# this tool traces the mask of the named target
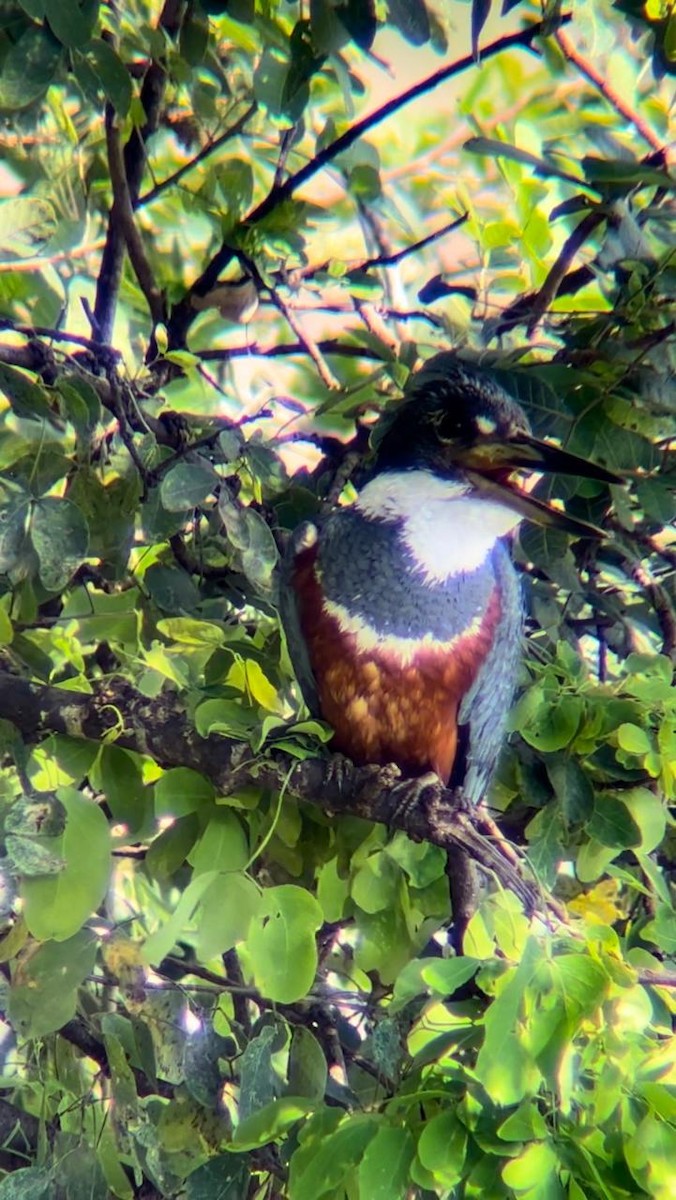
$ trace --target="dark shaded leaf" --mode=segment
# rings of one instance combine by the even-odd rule
[[[126,116],[132,99],[132,86],[129,74],[121,59],[109,43],[99,38],[93,38],[77,52],[83,56],[80,61],[84,61],[93,75],[98,87],[120,117]]]
[[[207,459],[197,458],[193,461],[178,464],[170,469],[165,476],[160,486],[160,497],[163,505],[169,512],[182,512],[197,506],[213,493],[214,489],[221,482],[218,475]]]
[[[0,65],[0,109],[17,110],[26,108],[43,95],[54,79],[61,60],[62,48],[60,44],[46,28],[31,25],[10,48]]]
[[[56,591],[65,585],[86,556],[88,547],[88,528],[84,517],[76,505],[65,499],[47,497],[36,501],[33,506],[30,527],[31,540],[38,559],[40,578],[46,589]]]
[[[185,1185],[186,1200],[240,1200],[245,1193],[250,1178],[249,1169],[246,1158],[242,1154],[224,1153],[211,1159],[189,1175]]]
[[[472,0],[471,27],[471,37],[472,53],[475,60],[479,61],[479,38],[490,13],[491,5],[492,0]]]
[[[335,8],[337,17],[347,30],[353,40],[360,49],[367,51],[371,48],[377,29],[374,0],[342,0]]]
[[[80,0],[44,0],[44,13],[52,32],[64,46],[71,49],[80,47],[91,38],[97,15],[98,3],[80,3]]]
[[[44,388],[32,380],[23,372],[4,363],[0,363],[0,389],[8,399],[14,412],[20,417],[35,420],[51,419],[52,414]]]
[[[424,0],[388,0],[388,20],[397,27],[406,41],[415,46],[420,46],[426,43],[430,37],[430,23]]]

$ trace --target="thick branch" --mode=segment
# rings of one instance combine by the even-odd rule
[[[137,203],[145,162],[145,143],[158,126],[166,79],[166,64],[162,61],[153,61],[145,75],[140,97],[147,121],[141,130],[134,127],[124,150],[124,171],[132,207]],[[120,283],[125,244],[124,235],[119,223],[111,212],[97,285],[94,313],[94,333],[98,340],[110,343]],[[178,31],[184,0],[166,0],[157,26],[173,39]],[[112,110],[107,111],[107,122],[112,119]]]
[[[333,814],[347,813],[403,830],[416,840],[425,840],[447,849],[458,846],[486,869],[495,873],[503,885],[513,891],[532,909],[537,893],[502,852],[478,832],[474,816],[464,810],[455,793],[433,783],[420,789],[413,803],[402,803],[400,773],[396,767],[356,766],[339,755],[299,762],[277,751],[255,760],[247,743],[214,735],[203,738],[192,728],[174,693],[167,692],[152,700],[143,696],[122,680],[112,680],[91,696],[35,684],[5,672],[0,672],[0,717],[12,722],[29,741],[51,733],[98,741],[118,729],[117,745],[150,756],[164,768],[188,766],[208,777],[223,795],[251,785],[286,791]]]
[[[124,159],[118,124],[112,119],[106,119],[106,138],[111,179],[114,201],[110,216],[111,227],[117,226],[123,237],[132,266],[149,307],[154,324],[164,321],[164,304],[161,292],[155,280],[145,249],[142,237],[135,221],[131,197],[124,166]]]

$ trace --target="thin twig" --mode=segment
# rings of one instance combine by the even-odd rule
[[[559,27],[554,36],[566,59],[574,65],[577,69],[601,94],[604,98],[628,123],[632,124],[643,140],[655,150],[659,151],[664,148],[664,144],[646,122],[615,90],[609,82],[607,77],[598,70],[596,66],[577,49],[567,33]]]
[[[334,390],[339,388],[340,384],[326,362],[317,343],[306,334],[293,311],[286,303],[275,289],[270,289],[270,294],[275,305],[283,316],[305,352],[312,360],[322,381],[327,388]]]
[[[138,198],[134,207],[139,208],[152,202],[160,195],[170,188],[178,184],[183,177],[208,158],[219,150],[228,142],[241,134],[249,120],[257,110],[257,103],[253,102],[236,122],[218,137],[208,143],[191,159],[166,178],[158,183]]]
[[[242,221],[249,227],[260,222],[331,162],[359,139],[414,100],[430,92],[446,81],[477,65],[471,53],[451,63],[406,90],[367,116],[356,122],[280,185],[272,188],[268,194]],[[232,256],[230,244],[224,243],[175,309],[171,323],[171,331],[180,342],[193,318],[192,296],[206,294],[215,284],[221,272]],[[497,39],[482,51],[482,62],[486,61],[511,49],[531,49],[533,43],[545,30],[544,22],[537,22],[527,28]],[[559,24],[566,24],[572,19],[570,14],[562,14]]]
[[[94,241],[78,247],[53,253],[49,255],[36,256],[29,258],[0,262],[0,272],[25,273],[43,269],[48,265],[53,265],[61,262],[84,257],[102,248],[106,241],[101,238]]]
[[[66,342],[77,345],[97,353],[101,351],[101,344],[87,337],[48,327],[17,324],[3,318],[0,322],[0,329],[5,328],[10,329],[29,338],[39,337],[59,342]],[[121,353],[109,347],[109,353],[121,359]]]
[[[396,265],[419,250],[438,240],[467,221],[468,213],[463,213],[457,218],[434,232],[394,253],[376,256],[361,263],[358,269],[366,271],[378,267],[391,267]]]
[[[527,337],[532,337],[541,318],[549,308],[558,293],[559,288],[574,258],[593,232],[606,218],[605,212],[600,209],[589,211],[581,220],[566,240],[554,264],[550,269],[542,286],[531,300],[531,314],[527,329]]]

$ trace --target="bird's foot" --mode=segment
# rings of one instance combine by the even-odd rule
[[[427,803],[438,796],[443,786],[439,777],[436,772],[430,771],[423,775],[412,779],[406,779],[392,787],[390,793],[390,800],[393,805],[390,819],[403,818],[423,803]]]

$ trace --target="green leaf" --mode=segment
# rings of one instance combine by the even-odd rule
[[[44,843],[11,834],[6,834],[6,852],[13,870],[26,876],[41,876],[58,874],[64,867],[64,860],[49,843],[52,839],[45,839]]]
[[[513,1188],[517,1196],[526,1194],[529,1200],[563,1200],[564,1192],[559,1182],[557,1170],[558,1160],[555,1151],[548,1143],[543,1142],[528,1146],[519,1157],[510,1161],[503,1169],[502,1176],[509,1187]]]
[[[0,64],[0,109],[17,110],[26,108],[43,95],[54,79],[62,57],[62,47],[46,28],[31,24],[10,47]]]
[[[288,1092],[294,1096],[305,1096],[315,1100],[321,1100],[325,1093],[328,1075],[328,1070],[324,1051],[312,1032],[303,1026],[299,1026],[294,1029],[289,1055],[288,1070]]]
[[[651,1113],[647,1113],[640,1122],[633,1136],[629,1138],[624,1147],[625,1158],[634,1179],[654,1200],[667,1200],[673,1191],[673,1170],[676,1153],[676,1129],[666,1122],[658,1119]]]
[[[247,1161],[243,1156],[226,1152],[215,1156],[191,1173],[185,1182],[185,1192],[186,1200],[240,1200],[245,1193],[250,1179],[250,1173]]]
[[[44,0],[44,6],[45,16],[54,35],[65,46],[72,49],[81,46],[90,39],[97,15],[98,4],[81,3],[77,0]]]
[[[300,1120],[312,1112],[315,1106],[311,1100],[293,1096],[285,1096],[270,1102],[238,1123],[232,1142],[233,1148],[240,1151],[254,1149],[279,1139],[285,1134]]]
[[[388,0],[388,20],[398,28],[403,38],[415,47],[423,45],[430,39],[430,23],[424,0]]]
[[[377,29],[373,0],[344,0],[343,4],[336,6],[335,10],[339,19],[348,31],[351,38],[361,50],[367,51],[371,48]]]
[[[22,497],[13,500],[0,508],[0,572],[6,573],[14,569],[21,561],[25,553],[27,542],[27,527],[30,510],[30,504],[27,498]]]
[[[316,931],[323,924],[323,914],[316,900],[303,889],[290,884],[267,889],[264,893],[265,916],[254,920],[247,943],[255,984],[266,998],[281,1003],[293,1003],[306,995],[314,980],[317,964]]]
[[[351,885],[351,894],[354,901],[364,912],[375,913],[392,906],[396,901],[401,876],[396,866],[387,855],[380,851],[368,856],[366,861],[356,872]]]
[[[564,696],[542,707],[533,718],[529,725],[520,729],[521,735],[527,743],[542,753],[557,751],[569,746],[578,731],[584,708],[583,699],[575,696]]]
[[[196,608],[200,599],[199,591],[188,573],[184,570],[167,567],[160,563],[154,563],[145,573],[144,580],[154,602],[161,609],[170,613],[190,612]]]
[[[640,850],[645,854],[649,854],[659,846],[665,836],[667,814],[664,804],[660,796],[654,792],[642,787],[638,787],[622,792],[621,799],[640,832],[641,837]]]
[[[464,956],[450,959],[432,959],[428,961],[419,960],[420,975],[425,984],[432,990],[442,995],[452,996],[457,989],[461,987],[474,976],[480,965],[479,960]]]
[[[257,1035],[250,1040],[239,1061],[240,1079],[239,1119],[240,1123],[266,1107],[275,1099],[280,1082],[272,1064],[272,1050],[278,1034],[278,1029],[274,1022],[263,1026]]]
[[[219,502],[219,512],[223,521],[229,541],[239,553],[242,570],[254,585],[265,588],[270,587],[273,572],[278,561],[279,556],[276,544],[270,528],[260,513],[251,508],[243,508],[234,504],[226,497],[222,496]]]
[[[646,164],[628,159],[604,159],[589,155],[582,158],[580,163],[586,179],[593,185],[618,185],[624,190],[630,190],[637,186],[654,187],[670,187],[671,182],[668,172]]]
[[[372,1200],[404,1200],[409,1195],[410,1183],[410,1168],[415,1152],[413,1138],[408,1130],[394,1127],[382,1126],[367,1145],[358,1170],[360,1194]]]
[[[89,535],[87,524],[83,515],[76,505],[65,499],[47,497],[36,501],[33,506],[30,527],[31,540],[38,559],[40,579],[47,590],[58,591],[68,582],[87,554]]]
[[[170,469],[162,480],[160,487],[160,497],[163,505],[169,512],[179,512],[197,507],[209,497],[220,483],[220,477],[208,461],[196,456],[195,461],[179,463]]]
[[[79,375],[73,374],[65,374],[58,379],[58,390],[64,401],[67,416],[78,432],[83,435],[88,435],[94,430],[101,416],[101,401],[94,387]]]
[[[335,1190],[341,1186],[350,1168],[359,1163],[368,1144],[375,1135],[380,1123],[375,1116],[357,1113],[346,1118],[336,1131],[320,1140],[316,1146],[306,1149],[292,1158],[290,1171],[289,1190],[290,1200],[319,1200],[326,1195],[335,1195]]]
[[[76,65],[79,57],[88,66],[99,88],[115,110],[119,117],[124,118],[128,113],[132,97],[132,87],[130,75],[121,59],[109,43],[101,38],[93,38],[77,52]]]
[[[539,1082],[539,1076],[530,1053],[518,1038],[516,1031],[526,992],[536,973],[541,955],[537,939],[531,936],[527,941],[519,966],[510,973],[510,978],[488,1009],[485,1018],[485,1038],[477,1059],[476,1074],[493,1100],[502,1105],[517,1103]]]
[[[167,770],[156,783],[154,788],[155,810],[157,818],[170,817],[180,817],[196,811],[213,801],[215,794],[213,786],[204,776],[186,766]]]
[[[547,774],[557,797],[561,804],[563,813],[567,822],[575,824],[588,819],[594,807],[594,794],[591,780],[577,760],[567,755],[563,755],[546,761]]]
[[[101,809],[92,801],[73,788],[65,787],[57,789],[57,796],[66,810],[66,824],[59,851],[66,865],[57,876],[27,879],[23,881],[24,917],[31,934],[39,940],[53,939],[63,941],[72,937],[90,915],[96,911],[106,892],[109,882],[111,858],[111,844],[107,821]],[[64,692],[64,706],[68,703]]]
[[[645,925],[641,932],[644,940],[654,942],[663,953],[669,956],[676,954],[676,914],[671,906],[666,904],[659,904],[654,918]]]
[[[89,931],[81,930],[74,936],[64,940],[48,941],[40,947],[15,970],[9,994],[9,1017],[14,1028],[22,1037],[33,1038],[44,1036],[60,1028],[74,1016],[76,1007],[76,990],[93,969],[96,957],[97,943],[95,936]]]
[[[520,1105],[497,1129],[498,1136],[507,1141],[523,1141],[544,1140],[547,1136],[547,1125],[535,1103],[527,1102]]]
[[[593,814],[587,824],[587,831],[590,837],[606,846],[618,849],[638,846],[642,843],[641,832],[623,800],[607,792],[596,794]]]
[[[209,1022],[203,1020],[202,1027],[189,1034],[185,1043],[182,1062],[185,1084],[193,1098],[200,1104],[206,1107],[216,1109],[223,1084],[223,1077],[217,1061],[219,1057],[227,1057],[232,1053],[232,1038],[224,1038],[217,1034]]]
[[[55,1180],[52,1170],[44,1167],[35,1167],[17,1168],[13,1167],[10,1174],[0,1181],[0,1200],[42,1200],[52,1194]]]
[[[191,921],[203,896],[215,878],[215,872],[209,872],[201,875],[191,881],[184,891],[170,918],[157,930],[147,938],[143,950],[144,960],[151,965],[158,965],[171,951],[174,946],[181,938]]]
[[[566,180],[578,187],[585,187],[584,181],[579,177],[570,174],[559,169],[554,162],[550,162],[516,146],[511,145],[500,140],[481,136],[467,139],[462,148],[475,154],[488,156],[492,158],[505,158],[523,165],[531,167],[538,175]]]
[[[618,745],[624,750],[634,755],[641,756],[650,752],[652,748],[652,743],[645,730],[638,726],[628,723],[623,723],[618,727],[617,734]]]
[[[150,799],[149,794],[143,779],[139,758],[116,745],[102,745],[88,773],[91,786],[105,795],[112,816],[116,822],[126,825],[130,831],[137,831],[144,826]]]
[[[252,920],[262,912],[263,898],[259,887],[247,875],[232,871],[218,876],[207,890],[200,904],[196,950],[201,961],[207,962],[230,949],[238,943],[247,940]]]
[[[157,837],[150,844],[145,860],[145,866],[150,877],[162,881],[168,880],[184,863],[190,850],[197,838],[199,830],[199,823],[195,814],[191,813],[177,819]]]
[[[17,416],[27,419],[38,420],[50,419],[52,414],[46,393],[43,387],[31,380],[24,372],[4,363],[0,363],[0,391],[7,397],[13,410]],[[0,215],[4,217],[4,209],[0,209]]]
[[[211,817],[188,857],[196,876],[206,871],[237,871],[245,865],[249,856],[249,848],[247,838],[241,822],[235,813],[225,808],[221,808]]]
[[[589,841],[581,846],[577,856],[576,865],[576,873],[579,880],[585,883],[598,879],[605,871],[609,865],[618,854],[617,846],[609,847],[591,838]]]
[[[169,639],[182,644],[196,646],[211,646],[215,647],[223,645],[225,641],[225,633],[216,623],[198,620],[191,618],[164,618],[157,622],[158,631]]]
[[[425,1122],[417,1147],[417,1155],[421,1163],[434,1178],[435,1184],[445,1190],[454,1187],[462,1178],[467,1150],[467,1131],[453,1111],[445,1110]]]

